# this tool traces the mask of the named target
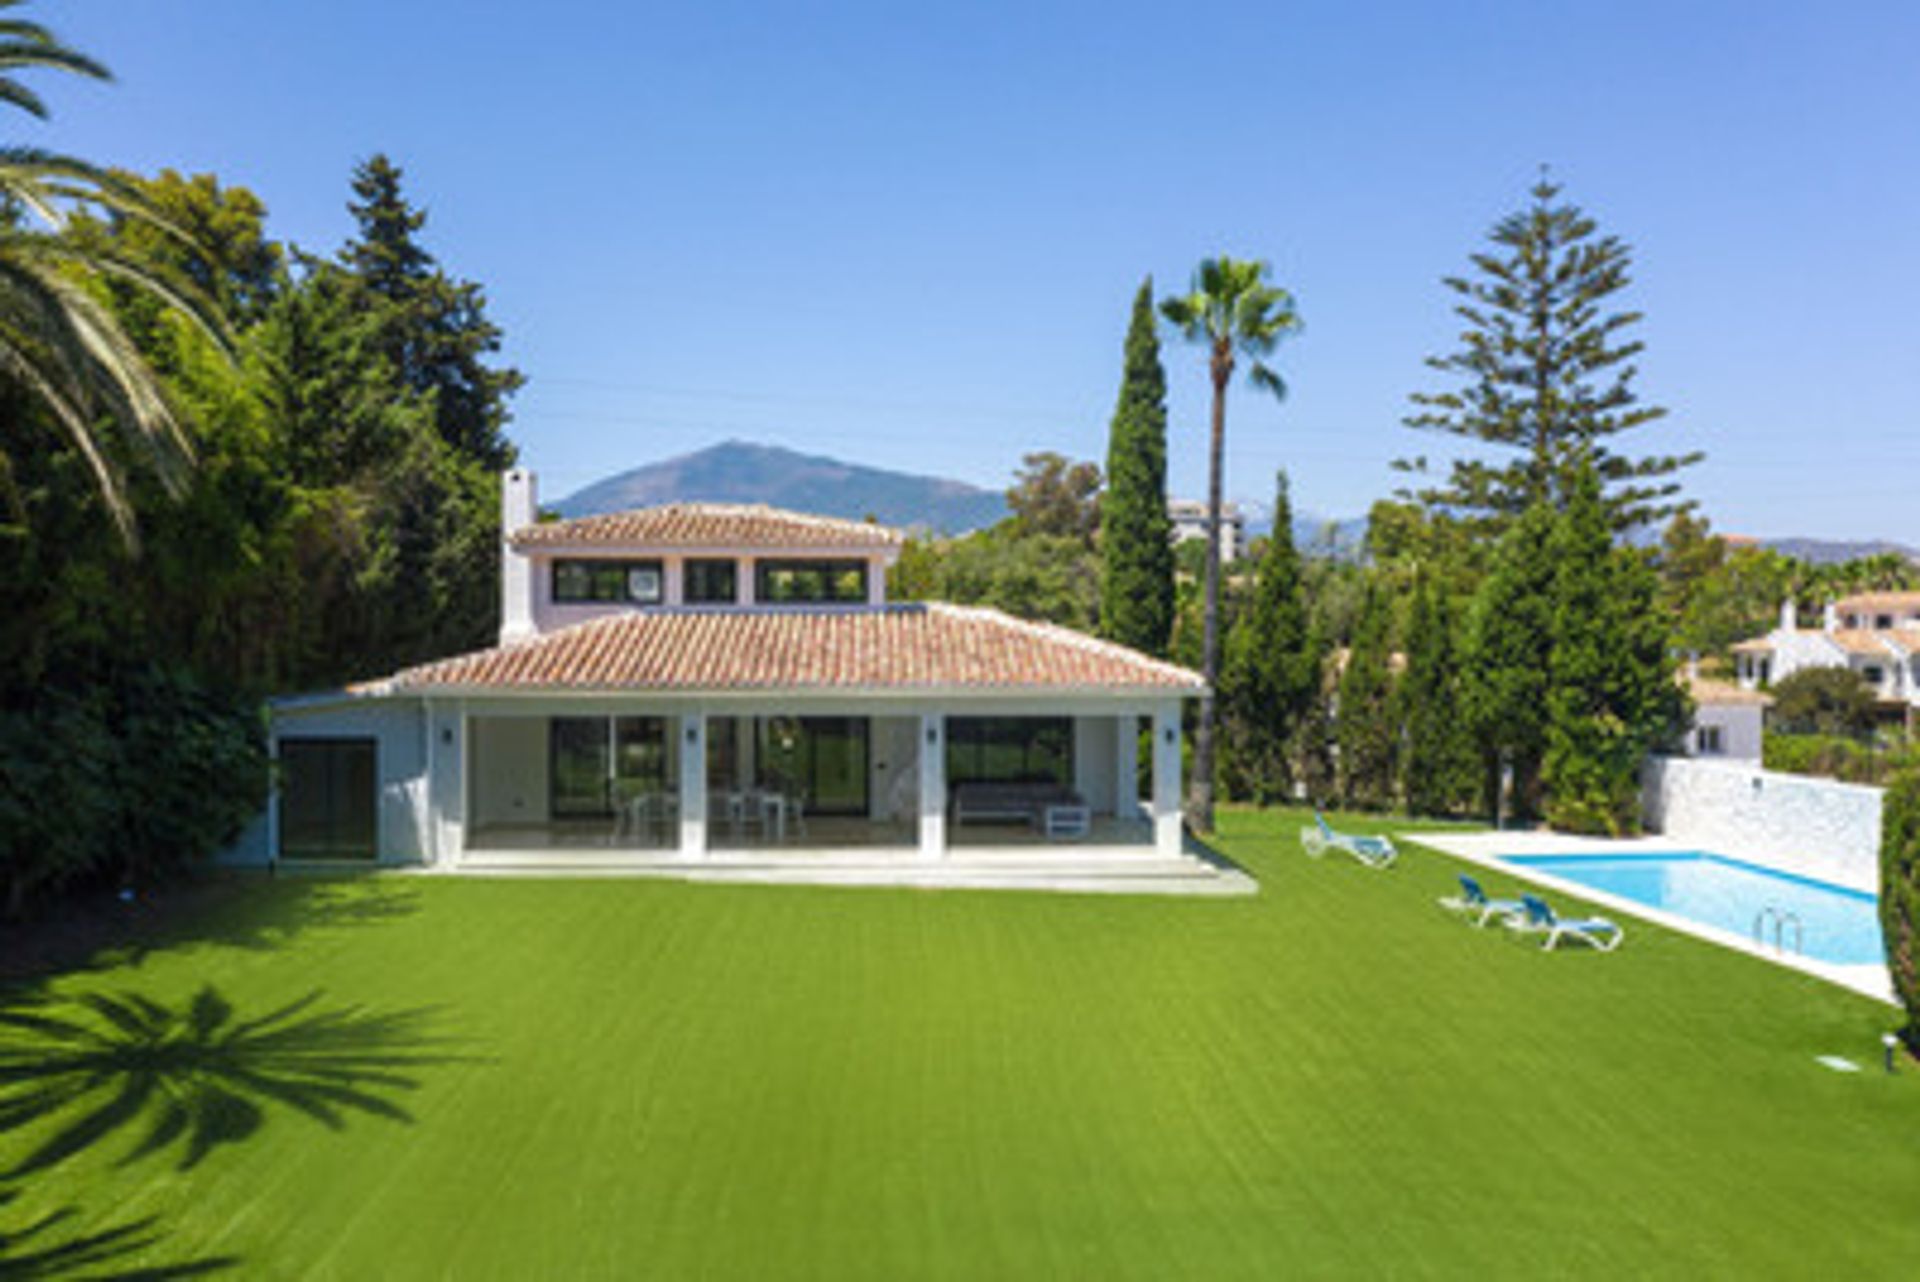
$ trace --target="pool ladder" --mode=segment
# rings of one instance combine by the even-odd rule
[[[1768,905],[1755,915],[1752,933],[1755,943],[1764,947],[1766,943],[1766,927],[1771,923],[1774,949],[1776,953],[1785,953],[1786,929],[1790,923],[1792,928],[1793,950],[1794,954],[1803,954],[1803,929],[1801,920],[1796,914]]]

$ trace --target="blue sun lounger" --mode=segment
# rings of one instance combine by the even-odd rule
[[[1470,916],[1475,927],[1484,927],[1494,916],[1502,916],[1511,921],[1525,917],[1526,907],[1520,899],[1490,899],[1476,878],[1462,873],[1458,878],[1463,891],[1460,895],[1441,898],[1437,902],[1444,908]]]
[[[1558,917],[1545,901],[1537,896],[1527,894],[1522,896],[1524,919],[1509,918],[1508,928],[1530,932],[1545,932],[1544,949],[1553,949],[1562,937],[1581,940],[1601,951],[1613,951],[1624,939],[1623,928],[1606,918],[1567,919]]]
[[[1398,855],[1389,838],[1340,833],[1330,827],[1316,809],[1314,814],[1315,826],[1301,829],[1301,843],[1309,855],[1318,858],[1329,850],[1342,850],[1370,867],[1383,868],[1392,864]]]

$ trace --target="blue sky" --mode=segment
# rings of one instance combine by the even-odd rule
[[[263,196],[278,236],[331,250],[350,230],[343,203],[354,161],[387,150],[430,212],[427,244],[452,271],[485,282],[512,361],[530,375],[512,432],[552,498],[634,464],[737,436],[999,486],[1026,449],[1102,457],[1128,304],[1143,274],[1172,289],[1209,252],[1265,257],[1297,295],[1308,329],[1279,360],[1294,392],[1282,407],[1240,391],[1229,412],[1229,493],[1264,498],[1277,466],[1291,470],[1298,507],[1354,515],[1396,484],[1389,460],[1441,445],[1400,426],[1408,391],[1433,385],[1420,363],[1455,331],[1441,284],[1548,161],[1573,197],[1636,247],[1644,392],[1673,413],[1639,435],[1646,450],[1707,449],[1688,484],[1728,532],[1920,539],[1920,8],[1908,3],[1211,4],[671,5],[74,0],[33,5],[36,16],[117,71],[110,88],[41,75],[56,117],[14,135],[138,169],[210,170]],[[1169,346],[1174,489],[1197,494],[1204,483],[1205,382],[1197,352]]]

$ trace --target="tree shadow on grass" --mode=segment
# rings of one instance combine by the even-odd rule
[[[0,1139],[52,1127],[27,1154],[0,1171],[0,1179],[22,1179],[120,1135],[133,1137],[120,1165],[173,1151],[178,1169],[191,1170],[216,1148],[254,1137],[277,1106],[339,1131],[355,1114],[408,1124],[414,1119],[396,1100],[419,1087],[422,1070],[467,1059],[451,1052],[452,1041],[430,1033],[428,1009],[375,1012],[356,1006],[322,1008],[319,990],[256,1017],[244,1017],[210,984],[188,1001],[172,1007],[132,992],[95,992],[60,1001],[29,1000],[0,1009]]]
[[[23,1282],[84,1276],[104,1282],[152,1282],[202,1276],[235,1267],[240,1262],[234,1257],[216,1257],[170,1264],[114,1268],[158,1244],[164,1236],[157,1226],[157,1217],[148,1217],[98,1231],[62,1237],[56,1231],[78,1212],[67,1206],[14,1230],[0,1227],[0,1282]],[[13,1200],[18,1194],[0,1191],[0,1206]]]

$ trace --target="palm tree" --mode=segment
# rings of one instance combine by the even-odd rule
[[[124,485],[101,430],[103,420],[112,420],[143,446],[165,485],[177,491],[192,457],[191,445],[159,381],[90,283],[109,277],[154,293],[220,343],[224,330],[210,306],[188,285],[166,280],[107,246],[79,246],[60,234],[69,211],[83,207],[114,218],[138,218],[173,231],[129,184],[84,161],[32,147],[0,145],[0,377],[15,383],[46,411],[87,462],[108,512],[131,549],[135,531]],[[44,119],[48,112],[42,98],[15,78],[20,70],[46,67],[104,80],[112,78],[103,66],[60,42],[38,23],[0,16],[0,101]],[[0,486],[10,486],[11,463],[0,444]],[[17,7],[21,0],[0,0],[0,14]]]
[[[1282,340],[1298,331],[1301,323],[1290,292],[1269,282],[1270,265],[1260,260],[1240,261],[1223,256],[1203,260],[1195,271],[1188,295],[1163,300],[1161,313],[1189,341],[1207,348],[1212,392],[1204,619],[1203,670],[1207,688],[1196,733],[1191,809],[1196,827],[1205,832],[1213,826],[1214,688],[1218,679],[1220,544],[1226,393],[1240,356],[1247,357],[1249,382],[1283,400],[1286,384],[1266,362]]]

